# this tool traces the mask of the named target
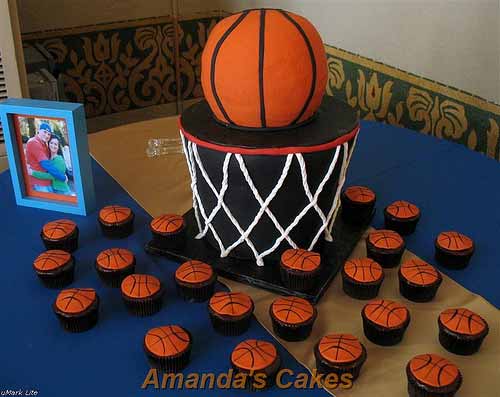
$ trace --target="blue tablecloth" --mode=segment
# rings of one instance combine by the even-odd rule
[[[4,227],[0,244],[3,283],[0,292],[0,307],[3,318],[1,330],[0,390],[22,388],[39,390],[39,396],[136,396],[159,395],[190,396],[194,395],[229,396],[248,394],[233,390],[196,391],[139,389],[149,369],[142,350],[143,335],[151,327],[163,324],[179,324],[192,331],[194,342],[191,362],[186,372],[224,372],[228,370],[230,351],[243,337],[220,337],[210,326],[205,304],[189,304],[176,297],[173,279],[174,263],[162,258],[147,256],[142,247],[149,237],[147,226],[150,216],[100,167],[93,163],[98,207],[113,203],[132,207],[136,214],[136,232],[128,239],[111,241],[102,237],[96,221],[97,213],[82,217],[16,206],[8,171],[0,175],[0,212]],[[373,223],[376,228],[383,225],[382,208],[395,199],[407,199],[419,205],[423,215],[415,234],[407,238],[407,247],[420,256],[432,262],[434,237],[442,230],[457,229],[471,236],[477,244],[477,251],[467,269],[460,271],[441,270],[470,290],[480,294],[498,307],[500,303],[500,296],[497,285],[500,226],[500,164],[463,147],[406,130],[379,124],[364,122],[348,176],[347,184],[366,184],[375,190],[378,197],[377,212]],[[32,260],[44,249],[38,233],[44,223],[65,216],[76,221],[80,229],[80,248],[75,254],[77,265],[74,287],[94,287],[101,298],[100,320],[96,327],[84,334],[69,334],[62,331],[50,307],[58,292],[43,288],[32,271]],[[167,289],[164,307],[157,315],[147,318],[135,318],[126,313],[118,291],[104,287],[98,279],[92,263],[100,250],[116,246],[129,248],[136,253],[139,271],[160,276]],[[328,395],[322,390],[280,390],[273,388],[265,395],[310,396],[318,397]],[[255,320],[244,337],[274,340]],[[284,366],[299,372],[304,370],[285,350],[279,347]]]

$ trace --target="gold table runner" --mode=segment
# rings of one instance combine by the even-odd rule
[[[433,352],[448,358],[458,365],[464,377],[464,382],[457,396],[476,397],[487,397],[499,394],[500,380],[500,320],[499,311],[480,296],[472,293],[446,276],[435,299],[428,303],[412,303],[399,295],[396,269],[388,269],[379,296],[384,298],[399,300],[407,306],[411,313],[411,322],[401,343],[392,347],[381,347],[370,342],[364,337],[360,312],[365,302],[349,298],[342,291],[340,274],[336,278],[317,306],[318,316],[311,335],[305,342],[287,342],[275,337],[296,359],[310,369],[315,367],[312,349],[321,336],[333,332],[351,333],[357,336],[367,348],[368,358],[363,367],[361,375],[350,390],[333,389],[335,395],[352,397],[395,396],[407,396],[405,365],[416,354]],[[153,217],[165,212],[183,213],[191,208],[190,180],[184,155],[178,154],[149,158],[145,154],[148,138],[178,138],[177,118],[171,117],[146,121],[118,127],[89,136],[90,151],[98,163]],[[479,352],[472,356],[460,356],[449,353],[438,342],[437,316],[443,309],[463,306],[477,312],[489,322],[490,332]],[[255,317],[273,335],[268,309],[276,294],[229,280],[222,279],[230,289],[248,293],[255,301]],[[365,256],[365,247],[361,239],[351,257]],[[405,259],[414,255],[405,251]]]

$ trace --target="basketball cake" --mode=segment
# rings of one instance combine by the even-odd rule
[[[319,251],[324,240],[332,241],[332,229],[340,204],[340,194],[359,129],[358,116],[348,105],[324,95],[327,78],[326,58],[321,37],[312,24],[302,16],[278,9],[254,9],[240,12],[222,19],[212,30],[202,54],[201,77],[205,99],[186,109],[179,119],[181,136],[192,182],[193,205],[198,231],[196,238],[205,240],[222,256],[254,261],[260,267],[270,262],[278,264],[281,254],[289,248]]]

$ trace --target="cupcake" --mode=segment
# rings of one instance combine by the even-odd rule
[[[343,191],[341,195],[341,202],[342,206],[341,215],[344,221],[351,224],[360,224],[368,222],[372,213],[373,215],[376,199],[376,195],[372,190],[364,186],[350,186]]]
[[[252,391],[265,389],[274,384],[275,378],[280,366],[280,359],[276,347],[272,343],[265,341],[252,339],[248,339],[238,344],[231,353],[231,364],[236,373],[242,373],[247,374],[246,387]],[[255,378],[258,374],[258,379]]]
[[[422,354],[412,358],[408,363],[406,367],[406,372],[408,380],[408,393],[410,397],[453,397],[461,386],[462,382],[462,376],[457,366],[445,358],[434,354]]]
[[[39,255],[33,262],[33,267],[38,277],[46,287],[53,288],[61,288],[66,286],[73,282],[74,275],[75,261],[72,255],[66,251],[58,250],[48,250]]]
[[[461,269],[467,266],[475,250],[474,243],[472,239],[465,235],[455,231],[450,231],[446,232],[443,232],[438,235],[435,241],[435,258],[443,266],[454,269]]]
[[[371,341],[376,344],[384,346],[395,345],[401,341],[410,322],[410,314],[407,308],[398,302],[387,300],[378,299],[367,303],[362,310],[363,325],[365,336]]]
[[[355,259],[347,260],[344,265],[342,271],[343,289],[346,294],[356,299],[374,299],[378,294],[379,290],[384,278],[384,273],[382,267],[372,259],[368,258],[359,258]]]
[[[465,308],[460,308],[456,309],[448,309],[442,312],[438,317],[439,335],[439,340],[442,346],[447,350],[455,354],[464,355],[470,355],[478,351],[483,341],[489,332],[489,327],[486,321],[479,315]]]
[[[408,235],[414,232],[420,217],[420,211],[418,207],[410,202],[400,200],[394,202],[385,208],[384,212],[385,224],[385,228],[395,231],[402,235]]]
[[[75,288],[63,290],[59,293],[53,305],[53,309],[60,322],[63,329],[69,332],[82,332],[90,329],[96,325],[98,318],[99,298],[95,290],[90,288]]]
[[[40,235],[47,250],[63,250],[69,252],[75,251],[78,247],[78,242],[79,230],[75,222],[65,219],[55,220],[44,225]]]
[[[427,302],[432,300],[435,296],[438,289],[442,282],[442,276],[435,268],[426,262],[418,258],[412,258],[401,265],[398,273],[400,294],[407,299],[416,302]]]
[[[390,230],[378,230],[370,233],[366,239],[366,244],[367,256],[375,261],[385,268],[389,268],[396,267],[400,263],[405,247],[405,243],[402,237],[397,232]]]
[[[129,236],[133,231],[134,213],[130,208],[117,205],[110,205],[101,209],[99,212],[98,220],[104,235],[111,238],[123,238]]]
[[[301,341],[307,339],[311,333],[313,325],[317,316],[317,311],[310,302],[302,298],[288,296],[290,297],[281,297],[274,300],[270,306],[269,312],[271,317],[274,331],[279,337],[288,341]]]
[[[152,367],[164,372],[178,372],[185,368],[189,362],[192,344],[192,338],[190,333],[185,329],[177,325],[170,325],[153,328],[149,330],[144,337],[143,347],[148,361]]]
[[[194,302],[200,302],[208,300],[213,294],[217,277],[211,266],[203,262],[196,260],[191,260],[184,263],[178,267],[175,273],[175,279],[178,293],[186,300]]]
[[[216,331],[222,335],[231,336],[242,335],[250,326],[251,320],[254,309],[254,304],[251,298],[246,294],[239,292],[216,292],[210,299],[208,306],[209,315],[213,326]]]
[[[111,248],[103,251],[96,257],[95,265],[97,272],[101,280],[107,285],[111,287],[118,288],[125,277],[133,273],[134,274],[136,261],[134,254],[129,250],[122,248]]]
[[[321,338],[314,348],[314,354],[316,361],[316,365],[318,373],[327,375],[333,373],[337,375],[339,379],[345,374],[350,374],[354,382],[359,376],[362,366],[366,360],[367,356],[367,352],[365,348],[354,335],[346,334],[330,334]]]
[[[281,281],[286,287],[296,291],[309,291],[315,286],[319,273],[321,262],[320,254],[302,249],[286,249],[281,256],[280,269]]]
[[[161,309],[163,290],[160,280],[153,276],[142,274],[132,274],[125,277],[121,284],[121,292],[124,303],[130,313],[139,316],[147,316],[155,314]]]
[[[164,214],[166,215],[161,215],[153,219],[150,223],[150,228],[152,235],[152,244],[156,247],[164,249],[177,249],[183,245],[185,240],[185,223],[182,216],[170,214]]]

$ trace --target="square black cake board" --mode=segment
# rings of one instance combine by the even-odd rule
[[[184,246],[176,250],[166,250],[154,245],[151,241],[144,247],[149,254],[165,256],[173,260],[182,262],[195,259],[210,263],[219,275],[239,282],[246,283],[258,288],[262,288],[278,294],[296,296],[307,299],[313,303],[317,303],[327,289],[329,285],[347,259],[372,220],[373,214],[362,225],[353,225],[345,223],[340,213],[334,223],[332,234],[334,242],[324,242],[319,252],[322,259],[322,264],[319,276],[315,288],[307,292],[300,292],[286,288],[280,281],[279,263],[265,260],[265,265],[260,267],[255,264],[255,260],[243,260],[229,257],[221,258],[219,252],[203,239],[194,239],[198,232],[193,208],[184,215],[186,227],[186,238]]]

